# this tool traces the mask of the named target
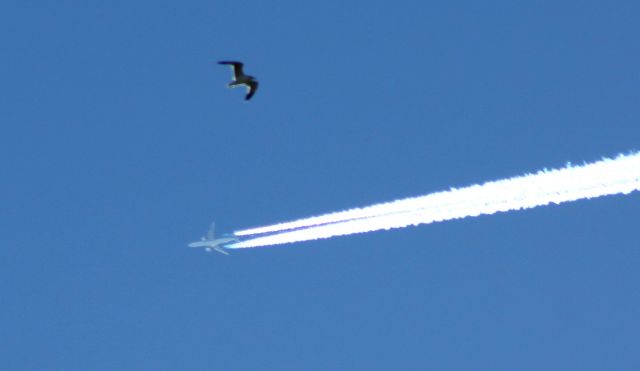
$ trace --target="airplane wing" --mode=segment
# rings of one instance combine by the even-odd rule
[[[210,228],[207,233],[207,240],[214,240],[215,222],[213,222],[210,227]]]
[[[219,252],[225,255],[230,255],[229,253],[222,248],[220,247],[215,247],[214,249]]]

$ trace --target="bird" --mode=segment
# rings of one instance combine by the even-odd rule
[[[258,87],[258,82],[254,77],[249,75],[245,75],[243,71],[243,63],[238,61],[219,61],[218,64],[223,65],[230,65],[233,71],[233,80],[226,87],[232,88],[240,85],[244,85],[247,89],[247,93],[244,99],[247,101],[251,99],[255,93]]]

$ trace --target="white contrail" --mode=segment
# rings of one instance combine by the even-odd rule
[[[640,152],[627,156],[621,155],[614,159],[604,159],[594,163],[577,166],[568,165],[563,169],[545,170],[536,173],[457,189],[355,209],[264,227],[234,232],[238,236],[271,232],[272,234],[251,239],[228,245],[227,248],[245,248],[290,243],[409,226],[468,217],[529,208],[622,193],[627,194],[640,188]]]

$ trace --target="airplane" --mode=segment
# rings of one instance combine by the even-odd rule
[[[231,88],[235,87],[239,85],[244,85],[247,89],[247,93],[245,97],[246,101],[250,100],[255,93],[258,88],[258,82],[254,77],[249,75],[245,75],[243,71],[243,63],[236,61],[221,61],[217,64],[224,65],[230,65],[233,71],[233,81],[226,86]]]
[[[208,232],[207,233],[206,237],[202,237],[200,241],[192,242],[187,246],[195,248],[200,247],[204,247],[206,251],[210,252],[212,250],[219,252],[226,255],[230,254],[224,250],[224,245],[233,242],[237,242],[239,238],[233,237],[228,237],[214,238],[215,221],[213,222]]]

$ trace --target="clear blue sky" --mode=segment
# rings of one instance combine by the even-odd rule
[[[29,2],[9,0],[0,7],[1,226],[0,273],[0,368],[10,370],[145,370],[526,369],[638,369],[637,337],[640,330],[639,193],[519,212],[299,244],[234,252],[230,257],[190,249],[185,245],[203,235],[212,219],[225,232],[445,189],[640,149],[639,66],[640,4],[630,1],[447,1],[192,1]],[[231,73],[215,61],[239,58],[262,85],[252,101],[245,104],[242,90],[225,89]]]

